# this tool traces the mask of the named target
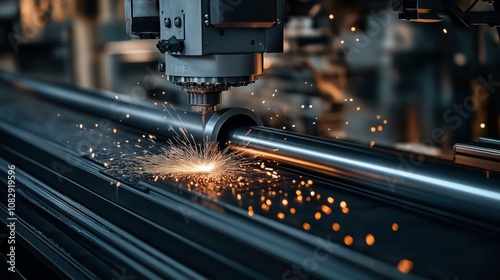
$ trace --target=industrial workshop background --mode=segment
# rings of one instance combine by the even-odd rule
[[[500,279],[500,0],[0,0],[0,279],[245,279]]]

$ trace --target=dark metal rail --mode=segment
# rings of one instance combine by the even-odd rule
[[[480,138],[478,143],[463,144],[461,143],[456,144],[454,148],[455,151],[454,160],[457,164],[461,164],[481,168],[490,171],[500,172],[500,142],[499,140],[484,138]]]
[[[18,129],[6,123],[0,122],[0,131],[4,137],[0,149],[0,164],[3,157],[16,166],[19,174],[18,183],[22,192],[24,209],[35,207],[34,211],[49,219],[68,236],[88,251],[87,256],[95,256],[96,260],[109,267],[108,271],[101,269],[95,273],[102,276],[126,267],[131,275],[146,279],[194,279],[203,275],[211,278],[240,279],[249,278],[254,279],[279,278],[295,264],[300,263],[318,250],[328,256],[316,270],[309,272],[310,278],[363,279],[420,279],[413,275],[400,273],[397,269],[377,260],[324,241],[319,243],[315,237],[303,234],[284,225],[261,218],[248,219],[246,211],[222,205],[224,216],[206,206],[193,203],[190,195],[174,193],[143,181],[141,190],[124,183],[119,188],[108,184],[114,179],[100,172],[102,167],[35,135]],[[70,272],[75,269],[81,270],[82,256],[75,254],[60,272],[65,277],[71,277]],[[79,165],[70,172],[58,172],[50,167],[55,163],[66,164],[68,160]],[[185,209],[193,209],[198,214],[190,216],[187,224]],[[37,175],[41,180],[31,178],[25,169]],[[30,220],[31,216],[25,213],[24,218]],[[36,218],[29,223],[36,224]],[[185,264],[189,264],[188,271]]]

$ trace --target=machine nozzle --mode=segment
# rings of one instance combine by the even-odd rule
[[[213,112],[217,110],[217,105],[221,103],[221,94],[220,90],[215,92],[188,92],[188,101],[193,111],[199,112],[203,115],[209,112]]]

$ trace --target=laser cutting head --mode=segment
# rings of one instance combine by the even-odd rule
[[[165,55],[165,60],[160,68],[165,73],[168,80],[178,85],[188,93],[189,102],[193,110],[204,113],[216,110],[216,106],[221,103],[221,93],[233,87],[245,86],[256,81],[258,77],[263,71],[263,52],[283,52],[283,32],[284,0],[177,0],[125,0],[127,28],[128,33],[139,38],[159,38],[157,46],[160,52]]]

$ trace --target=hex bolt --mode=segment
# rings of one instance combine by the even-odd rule
[[[167,52],[170,46],[170,42],[166,40],[160,40],[156,45],[156,46],[161,53],[163,53]]]

